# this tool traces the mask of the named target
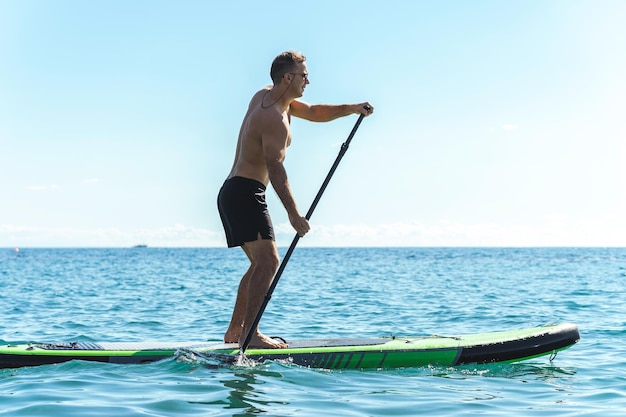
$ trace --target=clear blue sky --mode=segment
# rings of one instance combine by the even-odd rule
[[[626,2],[622,0],[328,1],[272,3],[253,1],[68,1],[0,0],[0,247],[129,246],[143,242],[151,246],[223,246],[224,240],[215,201],[217,192],[229,170],[240,122],[252,93],[270,82],[268,69],[275,55],[291,48],[306,54],[311,83],[302,99],[311,103],[349,103],[370,100],[377,112],[364,121],[312,219],[312,231],[299,244],[313,246],[551,246],[626,246]],[[293,120],[294,141],[288,152],[286,164],[294,194],[303,213],[307,209],[355,121],[355,116],[323,124]],[[280,245],[288,245],[293,235],[284,210],[272,191],[269,202]]]

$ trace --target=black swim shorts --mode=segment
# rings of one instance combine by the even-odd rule
[[[236,176],[226,180],[220,190],[218,197],[218,208],[226,236],[228,247],[240,246],[247,242],[255,241],[260,237],[266,240],[274,240],[274,232],[265,197],[266,185],[256,180]]]

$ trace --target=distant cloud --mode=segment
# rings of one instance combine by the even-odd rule
[[[41,191],[52,190],[56,190],[61,188],[60,185],[56,184],[51,184],[49,185],[31,185],[26,187],[27,190],[32,191]]]
[[[302,246],[327,246],[334,247],[379,246],[415,247],[430,246],[450,247],[461,246],[514,247],[561,246],[624,246],[626,242],[626,230],[615,226],[616,222],[599,219],[589,222],[583,222],[560,215],[551,214],[546,216],[541,224],[530,225],[485,223],[477,224],[469,224],[443,220],[432,224],[424,224],[420,222],[396,223],[364,225],[349,225],[313,226],[310,233],[302,239]],[[280,247],[288,244],[287,235],[279,232],[277,238]],[[293,236],[293,232],[289,230],[289,236]]]
[[[309,233],[298,244],[304,247],[374,247],[379,246],[414,247],[511,247],[568,246],[626,246],[626,225],[613,218],[579,221],[560,214],[547,214],[541,223],[532,225],[486,223],[482,224],[467,224],[444,220],[431,224],[416,222],[400,222],[381,224],[356,224],[314,225]],[[145,244],[151,247],[226,247],[222,230],[191,227],[180,224],[152,229],[126,230],[114,228],[93,228],[89,229],[67,228],[48,228],[0,224],[0,242],[9,247],[129,247],[139,244]],[[278,247],[288,247],[296,234],[288,223],[276,225],[275,229]]]
[[[180,224],[154,229],[124,230],[116,228],[87,228],[83,229],[63,227],[57,228],[47,227],[24,226],[8,224],[0,224],[0,242],[4,242],[8,245],[18,247],[129,247],[139,244],[146,244],[153,247],[200,247],[221,246],[225,245],[222,231],[216,232],[205,229],[189,227]]]
[[[34,185],[30,185],[25,187],[27,191],[43,191],[58,190],[62,188],[59,184],[38,184]],[[96,184],[102,181],[98,178],[87,178],[81,181],[84,184]]]

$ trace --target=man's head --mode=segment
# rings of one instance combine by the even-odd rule
[[[272,63],[270,75],[274,84],[278,84],[285,74],[297,72],[297,65],[306,62],[306,57],[301,53],[293,51],[286,51],[277,56]]]

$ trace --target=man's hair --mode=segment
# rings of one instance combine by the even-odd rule
[[[296,64],[304,62],[307,58],[301,53],[293,51],[287,51],[278,55],[274,60],[271,67],[270,75],[274,84],[277,84],[283,76],[287,73],[295,70]]]

